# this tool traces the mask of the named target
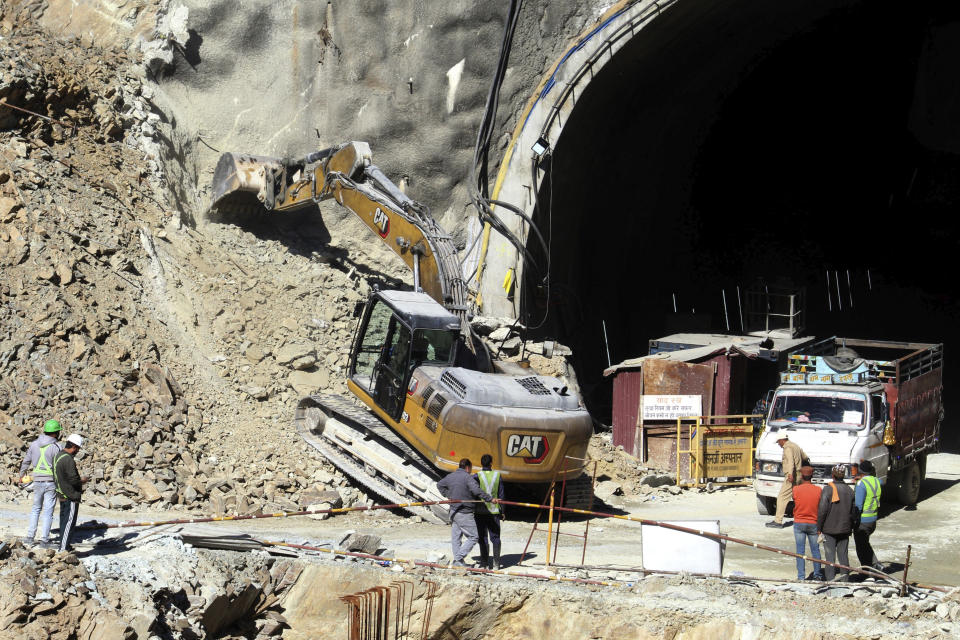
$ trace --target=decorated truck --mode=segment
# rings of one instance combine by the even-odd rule
[[[771,396],[764,429],[757,443],[754,482],[758,511],[765,516],[774,513],[777,494],[784,478],[781,468],[782,450],[776,441],[785,436],[802,448],[814,470],[814,483],[825,483],[831,480],[831,468],[839,464],[846,464],[846,482],[852,484],[861,460],[869,460],[876,467],[876,475],[885,488],[884,496],[895,497],[902,504],[915,505],[926,470],[927,454],[939,450],[941,426],[944,416],[942,389],[943,375],[943,345],[853,339],[833,337],[807,345],[787,355],[787,371],[781,373],[781,383]]]

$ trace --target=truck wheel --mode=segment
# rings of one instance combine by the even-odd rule
[[[919,466],[916,462],[912,462],[901,471],[897,497],[900,503],[907,506],[916,504],[919,494],[921,479]]]
[[[776,499],[771,497],[756,495],[757,503],[757,509],[759,514],[765,516],[770,515],[774,515],[776,511]]]
[[[926,479],[927,465],[927,454],[924,454],[918,457],[918,461],[920,477],[921,483]]]

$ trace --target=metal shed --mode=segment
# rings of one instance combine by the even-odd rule
[[[661,467],[674,469],[676,465],[676,420],[643,421],[641,413],[642,396],[662,395],[700,396],[702,415],[724,415],[734,413],[750,413],[757,401],[763,398],[767,390],[774,387],[786,352],[812,340],[808,337],[798,338],[776,335],[677,334],[650,341],[650,354],[622,362],[605,370],[604,375],[613,377],[613,443],[644,462],[651,462]]]

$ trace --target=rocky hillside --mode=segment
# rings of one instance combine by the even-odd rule
[[[352,308],[365,295],[371,270],[358,264],[365,253],[336,246],[317,217],[317,234],[303,234],[280,225],[248,230],[223,221],[214,239],[184,225],[147,183],[156,166],[136,142],[156,133],[148,86],[130,54],[77,41],[58,42],[9,15],[0,14],[7,35],[0,42],[0,231],[0,457],[4,462],[0,477],[7,492],[25,446],[52,416],[88,439],[80,467],[93,478],[87,502],[123,508],[142,502],[218,511],[293,508],[342,483],[292,439],[286,428],[293,400],[305,391],[344,389],[340,377],[352,326]],[[362,498],[357,491],[341,486],[348,502]]]

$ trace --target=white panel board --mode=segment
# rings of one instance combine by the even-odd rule
[[[641,524],[643,568],[650,570],[675,571],[685,571],[693,573],[722,573],[722,550],[720,541],[693,534],[655,526]],[[681,521],[663,521],[667,523],[714,534],[719,534],[719,520],[683,520]]]
[[[644,421],[673,420],[684,417],[702,416],[702,395],[657,395],[643,394],[642,399],[642,417]]]

